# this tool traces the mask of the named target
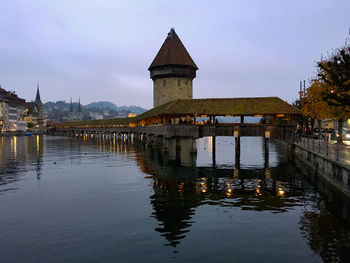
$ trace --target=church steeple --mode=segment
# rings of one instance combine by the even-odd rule
[[[81,108],[80,97],[79,97],[78,110],[78,112],[81,112]]]
[[[70,110],[68,111],[73,112],[73,107],[72,98],[70,98]]]
[[[36,95],[35,102],[37,105],[42,105],[42,102],[40,97],[39,86],[39,82],[37,82],[37,91]]]

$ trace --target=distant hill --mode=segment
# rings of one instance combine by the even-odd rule
[[[82,118],[85,120],[103,119],[116,118],[127,117],[129,113],[134,113],[138,116],[147,110],[143,108],[138,106],[123,106],[119,107],[113,103],[108,101],[100,101],[91,103],[85,106],[81,105]],[[79,105],[77,102],[73,102],[71,107],[70,102],[62,101],[55,102],[47,102],[44,104],[46,115],[49,120],[60,122],[69,120],[69,113],[72,107],[73,112],[78,111]]]
[[[84,108],[89,109],[95,108],[101,110],[106,110],[125,111],[134,113],[139,114],[143,113],[143,112],[147,111],[147,110],[141,107],[132,105],[133,106],[121,106],[119,107],[113,103],[108,101],[102,101],[98,102],[95,102],[85,105]]]
[[[88,109],[91,108],[96,108],[102,110],[108,109],[113,110],[114,110],[118,111],[118,107],[113,103],[108,101],[101,101],[99,102],[95,102],[85,105],[84,107]]]
[[[118,107],[118,111],[127,111],[138,114],[138,115],[146,111],[147,111],[147,110],[143,108],[138,106],[133,106],[133,105],[131,106],[124,106]]]

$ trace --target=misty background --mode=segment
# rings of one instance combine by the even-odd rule
[[[332,50],[343,45],[349,33],[350,19],[350,1],[346,0],[335,1],[331,0],[285,1],[275,0],[261,1],[257,0],[249,1],[166,1],[109,1],[105,0],[95,1],[80,0],[74,1],[15,1],[1,0],[0,17],[0,84],[4,89],[14,91],[28,101],[35,99],[36,84],[39,80],[42,102],[72,99],[77,102],[79,97],[83,105],[96,101],[110,101],[118,105],[136,105],[150,109],[153,104],[153,85],[147,70],[166,37],[171,27],[175,27],[177,33],[195,62],[199,68],[194,84],[194,98],[225,97],[277,96],[291,103],[298,96],[299,80],[309,79],[315,75],[315,62]]]

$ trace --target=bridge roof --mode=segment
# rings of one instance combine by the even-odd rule
[[[97,120],[81,121],[54,124],[57,126],[96,125],[126,125],[130,123],[134,123],[145,119],[165,115],[171,116],[198,115],[210,115],[223,116],[227,115],[238,116],[268,115],[287,114],[297,115],[302,113],[300,110],[277,97],[256,97],[254,98],[223,98],[203,99],[181,100],[175,100],[159,106],[135,117],[127,118],[121,118]]]
[[[240,116],[266,115],[289,114],[301,114],[300,110],[279,98],[277,97],[256,97],[254,98],[223,98],[203,99],[181,100],[175,100],[152,109],[136,117],[139,120],[161,115],[212,115],[223,116],[227,115]]]

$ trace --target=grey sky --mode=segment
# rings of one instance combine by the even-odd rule
[[[35,99],[36,81],[39,80],[43,101],[69,100],[70,96],[76,101],[80,95],[82,104],[87,104],[93,101],[108,100],[120,105],[137,105],[149,108],[153,105],[152,83],[147,69],[161,46],[170,28],[174,26],[177,33],[199,68],[194,84],[194,98],[218,97],[277,96],[290,102],[296,98],[299,80],[309,78],[315,75],[315,61],[333,49],[342,45],[347,37],[350,25],[350,0],[301,0],[209,1],[204,0],[192,1],[159,0],[149,1],[126,1],[98,0],[63,1],[36,0],[30,1],[0,0],[0,83],[6,90],[15,90],[20,97],[30,100]]]

